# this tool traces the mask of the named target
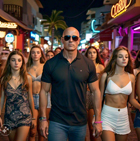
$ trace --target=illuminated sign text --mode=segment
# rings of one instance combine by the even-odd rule
[[[0,20],[0,28],[17,28],[17,24],[16,23],[8,22],[1,22]]]
[[[116,4],[112,6],[111,11],[111,16],[114,18],[120,15],[125,12],[130,5],[132,1],[133,0],[118,0],[120,1]]]

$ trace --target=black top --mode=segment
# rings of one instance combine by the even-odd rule
[[[87,123],[86,100],[86,95],[87,83],[91,83],[97,80],[96,71],[93,62],[86,57],[82,55],[77,51],[77,56],[75,60],[71,63],[68,62],[66,58],[63,57],[63,51],[60,52],[62,53],[60,53],[45,63],[42,76],[41,81],[45,82],[50,83],[52,84],[51,101],[52,105],[50,115],[50,120],[53,121],[68,125],[84,125]]]

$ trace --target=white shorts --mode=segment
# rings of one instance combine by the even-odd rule
[[[47,100],[47,108],[51,108],[51,96],[49,91],[47,94],[46,92]]]
[[[131,132],[129,123],[128,112],[127,107],[123,108],[115,108],[105,105],[104,104],[101,115],[101,120],[103,121],[102,126],[103,130],[108,130],[113,132],[117,134],[124,135],[125,135]]]

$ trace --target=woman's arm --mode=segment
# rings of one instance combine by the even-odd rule
[[[138,96],[138,100],[140,103],[140,72],[137,77],[136,86],[137,90],[136,88],[136,93]]]
[[[101,92],[101,96],[103,100],[104,89],[105,87],[105,82],[107,75],[107,73],[103,73],[100,80],[99,85],[100,90]]]
[[[5,99],[3,87],[0,85],[0,127],[2,127],[2,120],[1,116],[4,103],[4,99]]]
[[[104,67],[101,63],[100,65],[100,71],[101,73],[104,69]]]
[[[34,117],[35,119],[34,110],[34,102],[32,92],[32,79],[30,75],[27,75],[29,86],[28,95],[29,93],[29,102],[31,109],[33,119]]]
[[[135,76],[131,74],[130,76],[132,84],[132,92],[129,97],[129,101],[135,108],[140,109],[140,105],[135,98]],[[137,86],[137,91],[136,89],[139,99],[140,97],[140,88],[138,87]],[[138,80],[136,84],[138,86],[140,86],[140,76],[138,76],[138,79],[136,80]]]

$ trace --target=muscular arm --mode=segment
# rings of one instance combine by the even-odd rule
[[[41,117],[46,117],[46,113],[47,101],[46,93],[49,92],[51,85],[51,83],[41,82],[41,89],[40,93],[39,97],[40,95],[39,100],[40,114]]]
[[[101,121],[101,94],[99,88],[99,84],[98,80],[92,83],[89,83],[89,87],[93,95],[94,99],[93,103],[94,103],[95,118],[96,121]]]

